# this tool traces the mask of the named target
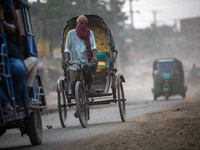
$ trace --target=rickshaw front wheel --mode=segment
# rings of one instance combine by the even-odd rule
[[[42,121],[40,111],[39,109],[35,110],[29,115],[31,116],[27,116],[25,119],[25,123],[27,131],[28,136],[29,134],[29,138],[30,140],[32,145],[35,146],[33,145],[38,145],[42,144],[43,134]]]
[[[86,128],[88,123],[88,114],[89,110],[88,112],[89,107],[87,106],[87,102],[85,94],[87,93],[84,93],[84,89],[83,84],[79,81],[76,82],[75,90],[75,94],[76,106],[77,112],[79,119],[80,122],[83,128]]]
[[[58,108],[60,121],[63,128],[65,128],[67,124],[67,109],[66,102],[65,91],[63,90],[62,92],[58,92],[57,94],[58,98]]]

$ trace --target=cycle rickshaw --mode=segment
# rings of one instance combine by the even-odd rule
[[[97,58],[99,62],[98,65],[93,83],[93,87],[94,87],[97,94],[93,95],[94,96],[89,96],[86,89],[81,67],[80,66],[78,70],[80,75],[78,80],[75,86],[75,98],[71,93],[70,84],[69,80],[70,78],[69,74],[70,68],[64,65],[65,56],[64,55],[64,51],[67,34],[70,30],[76,28],[76,24],[77,16],[69,20],[66,25],[63,32],[62,39],[61,51],[62,55],[62,68],[64,72],[64,77],[59,79],[57,83],[58,105],[59,115],[62,127],[66,127],[67,123],[67,107],[71,107],[76,106],[77,111],[79,120],[83,128],[87,127],[88,121],[90,117],[89,109],[91,105],[97,105],[114,103],[118,103],[119,109],[120,114],[122,122],[125,122],[126,116],[126,108],[125,104],[126,100],[122,83],[125,82],[123,75],[119,74],[114,66],[117,57],[118,51],[115,50],[115,45],[112,33],[107,25],[102,18],[96,15],[86,15],[88,22],[88,28],[92,30],[94,34],[97,48]],[[79,66],[83,64],[74,64]],[[104,98],[103,100],[99,97]]]
[[[16,128],[20,130],[22,135],[27,134],[29,138],[32,145],[40,145],[42,142],[43,134],[41,114],[40,112],[44,109],[47,108],[46,103],[45,95],[42,87],[40,73],[37,67],[37,72],[33,87],[32,87],[29,96],[26,88],[26,84],[24,81],[23,88],[21,94],[21,99],[23,102],[24,107],[24,111],[17,111],[16,102],[15,98],[14,93],[12,78],[9,61],[7,48],[6,33],[4,32],[2,22],[0,22],[0,43],[1,47],[0,58],[0,86],[4,91],[11,103],[14,109],[14,113],[7,114],[2,111],[1,104],[0,107],[0,136],[2,136],[8,129],[12,129]],[[17,16],[17,18],[15,17],[15,21],[18,25],[18,37],[21,41],[19,39],[19,45],[23,45],[23,53],[24,59],[31,56],[38,58],[38,53],[34,41],[34,36],[32,31],[31,20],[29,10],[30,5],[27,0],[5,0],[6,7],[10,7],[13,16]],[[29,97],[35,100],[34,104],[29,104]]]
[[[153,64],[153,75],[154,87],[152,90],[152,91],[154,95],[154,100],[157,100],[157,97],[162,96],[163,96],[168,100],[170,96],[177,95],[181,95],[184,99],[186,94],[187,88],[187,86],[185,86],[184,79],[184,73],[182,63],[181,61],[175,58],[162,58],[160,59],[156,59]]]

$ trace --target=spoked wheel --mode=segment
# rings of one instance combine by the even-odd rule
[[[126,112],[125,97],[123,87],[122,82],[123,81],[119,80],[119,83],[117,87],[118,98],[118,102],[120,114],[122,122],[125,122],[126,116]]]
[[[75,96],[76,104],[77,112],[79,119],[80,122],[83,128],[86,128],[88,123],[88,110],[89,108],[87,107],[87,103],[83,87],[82,83],[79,81],[77,81],[75,88]]]
[[[63,92],[58,92],[58,104],[59,116],[62,127],[65,128],[67,124],[67,109],[66,102],[65,91],[61,91]]]
[[[27,131],[28,136],[29,134],[29,138],[31,142],[31,143],[33,146],[36,145],[40,145],[42,143],[43,133],[42,122],[41,115],[39,110],[34,110],[31,114],[31,115],[26,117],[25,120],[25,124]]]

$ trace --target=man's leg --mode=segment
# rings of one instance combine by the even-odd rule
[[[78,72],[76,71],[71,70],[70,75],[71,91],[75,99],[75,87],[77,79]],[[76,109],[76,113],[75,111],[74,115],[77,119],[78,118],[78,114]]]
[[[27,69],[26,80],[27,92],[29,96],[30,89],[33,87],[33,83],[35,79],[37,71],[37,66],[38,62],[37,58],[33,57],[29,57],[25,59],[24,62],[25,65]]]
[[[91,94],[96,94],[96,92],[94,88],[92,86],[93,81],[96,69],[95,70],[95,66],[91,66],[88,70],[89,71],[85,72],[86,78],[85,77],[86,83],[88,86],[88,93]]]
[[[22,89],[22,87],[25,81],[26,71],[26,70],[21,60],[17,59],[15,59],[11,58],[10,60],[9,58],[11,72],[13,83],[14,92],[15,96],[16,102],[17,105],[22,106],[23,104],[20,98]]]
[[[3,112],[6,113],[13,113],[13,107],[12,107],[10,102],[6,96],[5,95],[1,87],[0,88],[0,104]]]
[[[71,70],[70,75],[70,76],[71,90],[74,97],[75,97],[75,86],[77,79],[78,72],[76,71]]]
[[[1,87],[0,88],[0,92],[1,104],[2,106],[6,104],[10,104],[10,102],[6,96],[5,95]]]

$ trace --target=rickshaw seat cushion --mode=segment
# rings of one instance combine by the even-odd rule
[[[96,56],[97,54],[97,58],[99,61],[106,60],[107,59],[109,55],[108,52],[97,52]]]
[[[102,69],[106,68],[106,62],[104,61],[99,61],[98,64],[96,72],[101,72]]]

